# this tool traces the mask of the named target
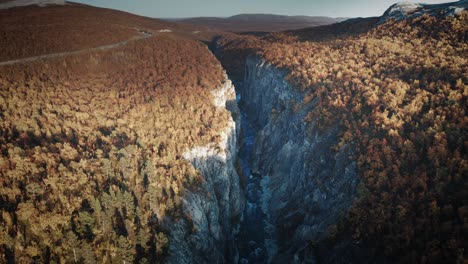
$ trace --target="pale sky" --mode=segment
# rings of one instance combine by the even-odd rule
[[[293,15],[328,16],[333,17],[361,17],[380,16],[390,6],[399,0],[138,0],[134,1],[122,0],[76,0],[74,1],[95,6],[112,8],[150,17],[169,18],[208,16],[224,17],[244,13],[265,13],[270,14]],[[455,1],[432,0],[410,1],[411,2],[421,2],[430,4],[437,3],[453,2]]]

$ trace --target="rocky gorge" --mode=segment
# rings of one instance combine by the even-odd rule
[[[60,1],[0,1],[1,23],[0,37],[5,43],[0,64],[0,185],[0,263],[241,263],[462,263],[467,259],[468,199],[466,136],[467,72],[467,0],[441,4],[402,3],[391,6],[381,17],[357,18],[329,25],[270,33],[249,32],[235,33],[137,16],[119,11]]]
[[[244,206],[244,198],[237,173],[234,166],[237,155],[237,141],[236,124],[234,120],[238,118],[239,112],[235,99],[235,91],[231,81],[226,78],[221,87],[213,91],[213,103],[216,107],[225,108],[232,112],[232,117],[225,129],[221,133],[220,142],[194,148],[184,153],[184,158],[189,161],[200,171],[204,178],[204,184],[196,191],[187,191],[182,206],[185,213],[190,217],[191,223],[182,220],[175,223],[167,223],[171,236],[171,241],[167,263],[221,263],[229,259],[234,259],[237,254],[234,242],[235,231],[233,227],[239,218]]]
[[[316,261],[316,256],[311,253],[311,248],[327,236],[329,231],[340,219],[356,198],[359,181],[356,171],[356,164],[351,158],[351,149],[347,146],[335,151],[332,147],[337,144],[339,129],[337,125],[320,131],[314,124],[307,124],[302,120],[313,103],[297,112],[291,102],[300,102],[305,95],[286,82],[286,72],[271,65],[256,56],[247,59],[245,79],[234,87],[228,78],[221,88],[213,92],[215,105],[229,110],[233,117],[218,143],[189,150],[184,155],[203,175],[206,180],[200,192],[187,192],[183,205],[184,210],[191,218],[194,227],[191,231],[187,222],[180,221],[170,226],[171,241],[167,263],[221,263],[225,262],[244,263],[306,263]]]
[[[297,112],[294,103],[303,101],[304,94],[293,87],[286,80],[286,72],[257,57],[248,57],[246,65],[246,77],[239,90],[240,98],[240,108],[250,121],[256,134],[248,162],[253,173],[261,176],[263,195],[260,203],[268,219],[265,229],[274,234],[274,238],[266,241],[269,261],[277,263],[294,262],[298,263],[314,261],[315,256],[306,254],[312,244],[316,244],[326,237],[331,227],[337,223],[356,198],[359,179],[356,170],[356,163],[350,158],[351,150],[347,145],[336,151],[331,148],[338,143],[339,126],[335,125],[320,131],[314,124],[307,124],[303,120],[308,111],[315,106],[314,101]]]
[[[318,98],[307,100],[307,93],[295,86],[288,78],[288,70],[275,66],[263,58],[252,54],[245,59],[243,79],[225,74],[223,84],[212,92],[212,103],[215,107],[228,110],[231,116],[218,141],[187,150],[182,156],[203,174],[204,182],[194,190],[186,190],[181,206],[186,218],[178,221],[162,221],[171,236],[166,263],[390,263],[382,255],[363,242],[352,238],[351,234],[345,233],[335,237],[338,228],[351,208],[360,197],[361,180],[353,147],[348,144],[339,144],[343,132],[338,121],[321,128],[316,120],[306,121],[308,114],[318,106]],[[224,48],[215,41],[212,51],[215,55]]]

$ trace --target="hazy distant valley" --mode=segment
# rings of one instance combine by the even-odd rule
[[[54,1],[0,1],[0,263],[391,263],[465,263],[468,259],[468,196],[467,127],[468,69],[467,56],[468,0],[434,5],[401,3],[393,5],[380,17],[343,19],[339,18],[251,14],[222,18],[191,18],[180,20],[160,20],[77,3]]]
[[[170,21],[206,27],[212,29],[217,29],[226,31],[242,33],[242,32],[253,33],[274,32],[312,27],[332,24],[346,20],[346,18],[316,17],[310,16],[287,16],[268,14],[241,14],[225,18],[211,17],[202,17],[179,19],[171,19]]]

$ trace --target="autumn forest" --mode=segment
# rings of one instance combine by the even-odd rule
[[[322,132],[336,123],[340,129],[339,140],[333,149],[350,146],[361,182],[356,190],[358,198],[339,221],[327,227],[327,238],[319,243],[327,245],[338,244],[344,236],[369,246],[390,263],[466,263],[468,254],[468,173],[467,150],[468,120],[466,115],[468,92],[468,11],[452,16],[425,15],[377,24],[377,17],[306,29],[282,31],[263,35],[238,34],[137,16],[128,13],[76,4],[62,6],[28,7],[0,10],[0,63],[49,54],[63,54],[57,57],[0,65],[0,263],[165,263],[178,247],[172,239],[174,222],[188,223],[186,238],[203,231],[200,222],[207,217],[208,234],[215,233],[210,212],[199,213],[188,209],[186,193],[197,193],[201,199],[212,201],[219,198],[206,188],[212,181],[183,156],[187,150],[220,142],[222,132],[233,117],[229,110],[215,106],[213,91],[222,86],[228,77],[241,85],[245,75],[245,60],[255,57],[287,73],[286,81],[303,95],[302,100],[289,102],[293,110],[311,109],[301,122]],[[299,247],[315,250],[317,241]],[[241,180],[245,182],[238,161],[234,161]],[[229,223],[238,224],[242,216],[234,215]],[[222,231],[223,236],[212,241],[229,240]],[[283,109],[271,109],[272,116]],[[228,263],[231,253],[224,253]]]

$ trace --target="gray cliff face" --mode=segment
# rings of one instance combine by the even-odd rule
[[[231,117],[225,130],[221,132],[221,139],[219,143],[212,143],[206,146],[197,147],[184,152],[184,158],[190,161],[202,174],[205,180],[202,186],[196,191],[186,190],[183,202],[183,212],[192,218],[193,228],[184,219],[174,223],[169,227],[170,235],[169,255],[166,261],[168,263],[223,263],[236,257],[236,248],[232,241],[234,241],[233,224],[238,221],[244,205],[244,198],[237,173],[234,167],[234,163],[237,153],[236,123]],[[213,91],[214,105],[229,109],[234,117],[238,116],[234,87],[230,81],[226,80],[220,89]]]
[[[278,263],[292,263],[315,262],[315,256],[311,253],[311,245],[316,244],[326,237],[330,226],[336,224],[357,197],[356,191],[359,181],[356,171],[356,163],[350,159],[351,150],[348,146],[337,151],[331,150],[338,142],[339,127],[336,125],[320,131],[312,124],[306,124],[303,120],[309,110],[316,106],[314,102],[296,112],[294,111],[292,102],[302,102],[304,94],[292,87],[285,79],[287,73],[253,56],[247,60],[245,81],[240,90],[241,97],[240,106],[250,120],[257,131],[250,164],[252,171],[261,174],[263,178],[262,182],[269,193],[265,195],[264,206],[268,213],[269,222],[275,227],[278,247],[275,256],[269,256],[272,261]]]

